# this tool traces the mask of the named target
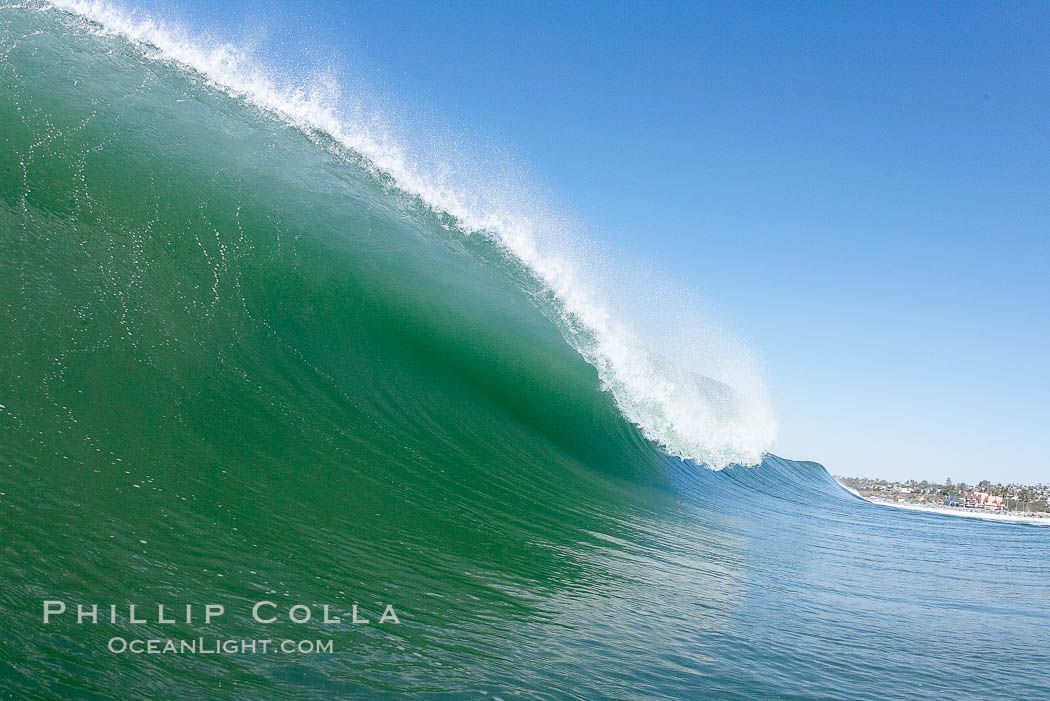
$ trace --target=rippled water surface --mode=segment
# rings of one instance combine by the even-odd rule
[[[625,419],[595,371],[569,343],[539,282],[486,237],[467,236],[446,218],[362,166],[361,159],[320,134],[305,134],[208,85],[200,76],[55,11],[31,7],[0,10],[0,695],[9,698],[323,698],[352,693],[566,697],[697,697],[942,698],[972,679],[966,697],[1050,698],[1050,528],[909,512],[868,504],[841,490],[819,465],[769,457],[759,466],[714,472],[664,455]],[[331,653],[138,655],[108,651],[112,638],[331,640]],[[119,620],[77,624],[71,612],[42,623],[43,600],[119,606]],[[253,622],[252,603],[273,601],[277,622]],[[287,610],[298,603],[312,608],[310,623],[289,623]],[[174,625],[156,622],[157,603],[181,612]],[[207,603],[223,604],[225,615],[205,624]],[[151,612],[144,624],[129,621],[127,605]],[[390,604],[401,623],[377,621]],[[319,620],[325,604],[341,623]],[[350,622],[354,604],[368,625]]]

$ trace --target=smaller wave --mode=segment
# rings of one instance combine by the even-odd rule
[[[1028,517],[1019,515],[989,512],[970,511],[965,509],[939,508],[935,506],[927,506],[916,504],[875,500],[860,496],[863,500],[875,505],[946,516],[967,518],[1004,523],[1021,523],[1035,525],[1050,526],[1050,517]],[[854,494],[858,494],[850,488]]]
[[[734,359],[732,377],[714,378],[725,358],[702,353],[703,337],[673,331],[666,340],[641,333],[629,318],[612,314],[611,296],[631,296],[636,290],[612,292],[569,233],[559,228],[561,220],[544,207],[535,207],[501,185],[464,177],[460,167],[427,168],[375,120],[349,118],[338,82],[327,78],[307,87],[278,78],[240,48],[226,43],[206,44],[193,39],[185,32],[97,0],[55,0],[49,5],[91,22],[96,32],[127,38],[149,58],[173,62],[202,76],[214,86],[309,134],[323,133],[362,159],[370,172],[439,213],[450,216],[464,233],[488,235],[542,283],[556,302],[553,315],[567,341],[596,369],[603,388],[612,394],[623,417],[639,426],[643,435],[672,455],[720,469],[732,464],[757,465],[775,440],[777,426],[759,373],[741,357]],[[674,345],[675,363],[653,347],[662,343]]]
[[[845,484],[840,481],[836,480],[836,483],[842,488],[854,496],[863,499],[865,498],[861,494],[851,487]]]

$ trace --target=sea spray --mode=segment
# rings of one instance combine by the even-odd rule
[[[448,215],[464,233],[488,235],[538,278],[553,296],[552,314],[567,341],[597,370],[603,388],[611,392],[624,416],[669,454],[719,469],[731,464],[755,465],[772,445],[778,430],[760,374],[743,343],[710,344],[709,337],[730,337],[717,323],[697,329],[695,310],[683,306],[680,295],[664,295],[648,309],[658,308],[665,319],[655,326],[671,330],[665,335],[643,334],[623,304],[612,303],[646,294],[644,290],[616,284],[620,274],[603,268],[593,257],[593,247],[582,246],[564,221],[528,191],[472,168],[425,167],[424,163],[442,163],[442,159],[420,156],[431,145],[402,142],[379,119],[362,120],[359,110],[346,109],[343,89],[330,77],[311,84],[298,84],[267,68],[249,52],[231,44],[200,41],[181,29],[97,0],[57,0],[53,5],[91,22],[97,31],[127,37],[150,59],[173,62],[200,75],[215,86],[307,132],[327,135],[370,169],[434,211]]]

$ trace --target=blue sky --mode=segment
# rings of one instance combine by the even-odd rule
[[[481,3],[238,2],[220,7],[187,2],[156,12],[193,28],[251,42],[278,64],[347,66],[406,121],[425,114],[472,140],[506,147],[613,248],[697,289],[763,359],[781,430],[775,453],[822,461],[833,473],[898,478],[1050,482],[1045,445],[1050,428],[1050,3]]]

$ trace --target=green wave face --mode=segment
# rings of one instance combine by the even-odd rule
[[[347,678],[390,677],[400,668],[439,678],[466,674],[456,660],[507,655],[496,640],[545,618],[548,596],[600,576],[564,550],[589,531],[608,532],[619,510],[639,500],[633,485],[662,483],[661,457],[619,414],[590,367],[523,291],[537,288],[524,272],[482,236],[467,237],[412,198],[399,194],[323,139],[314,140],[210,88],[175,66],[144,61],[121,40],[103,40],[49,13],[10,10],[3,15],[2,178],[3,420],[5,522],[23,524],[9,553],[20,576],[5,570],[4,595],[10,605],[39,609],[38,596],[74,601],[245,601],[265,597],[348,606],[355,601],[375,617],[391,602],[411,624],[343,633],[358,655]],[[271,674],[242,662],[208,661],[202,672],[269,686]],[[119,673],[144,682],[163,667],[132,660]],[[103,648],[113,630],[78,631]]]
[[[305,134],[209,86],[200,77],[52,11],[10,7],[0,13],[0,601],[0,691],[13,697],[204,695],[210,698],[295,698],[356,693],[526,693],[543,696],[842,693],[859,678],[817,663],[837,648],[787,645],[777,638],[859,625],[829,599],[851,595],[827,581],[827,543],[848,542],[858,558],[879,556],[881,544],[863,545],[882,523],[836,487],[819,466],[770,458],[759,468],[710,472],[662,454],[622,417],[595,370],[565,340],[556,309],[542,285],[485,236],[468,235],[322,134]],[[106,650],[112,637],[332,639],[333,654],[133,656]],[[125,607],[213,603],[228,610],[219,622],[131,623]],[[114,624],[41,623],[41,603],[47,599],[122,608]],[[815,612],[814,630],[764,628],[787,605]],[[902,674],[876,650],[853,650],[861,677]],[[277,623],[252,622],[249,607],[261,599],[279,604]],[[314,608],[310,623],[289,623],[286,610],[297,603]],[[344,618],[338,625],[318,621],[325,603]],[[376,623],[391,604],[401,624]],[[1016,637],[1035,636],[1036,628],[1018,622]],[[353,604],[369,625],[348,622]],[[1013,654],[1002,665],[1033,663]]]

